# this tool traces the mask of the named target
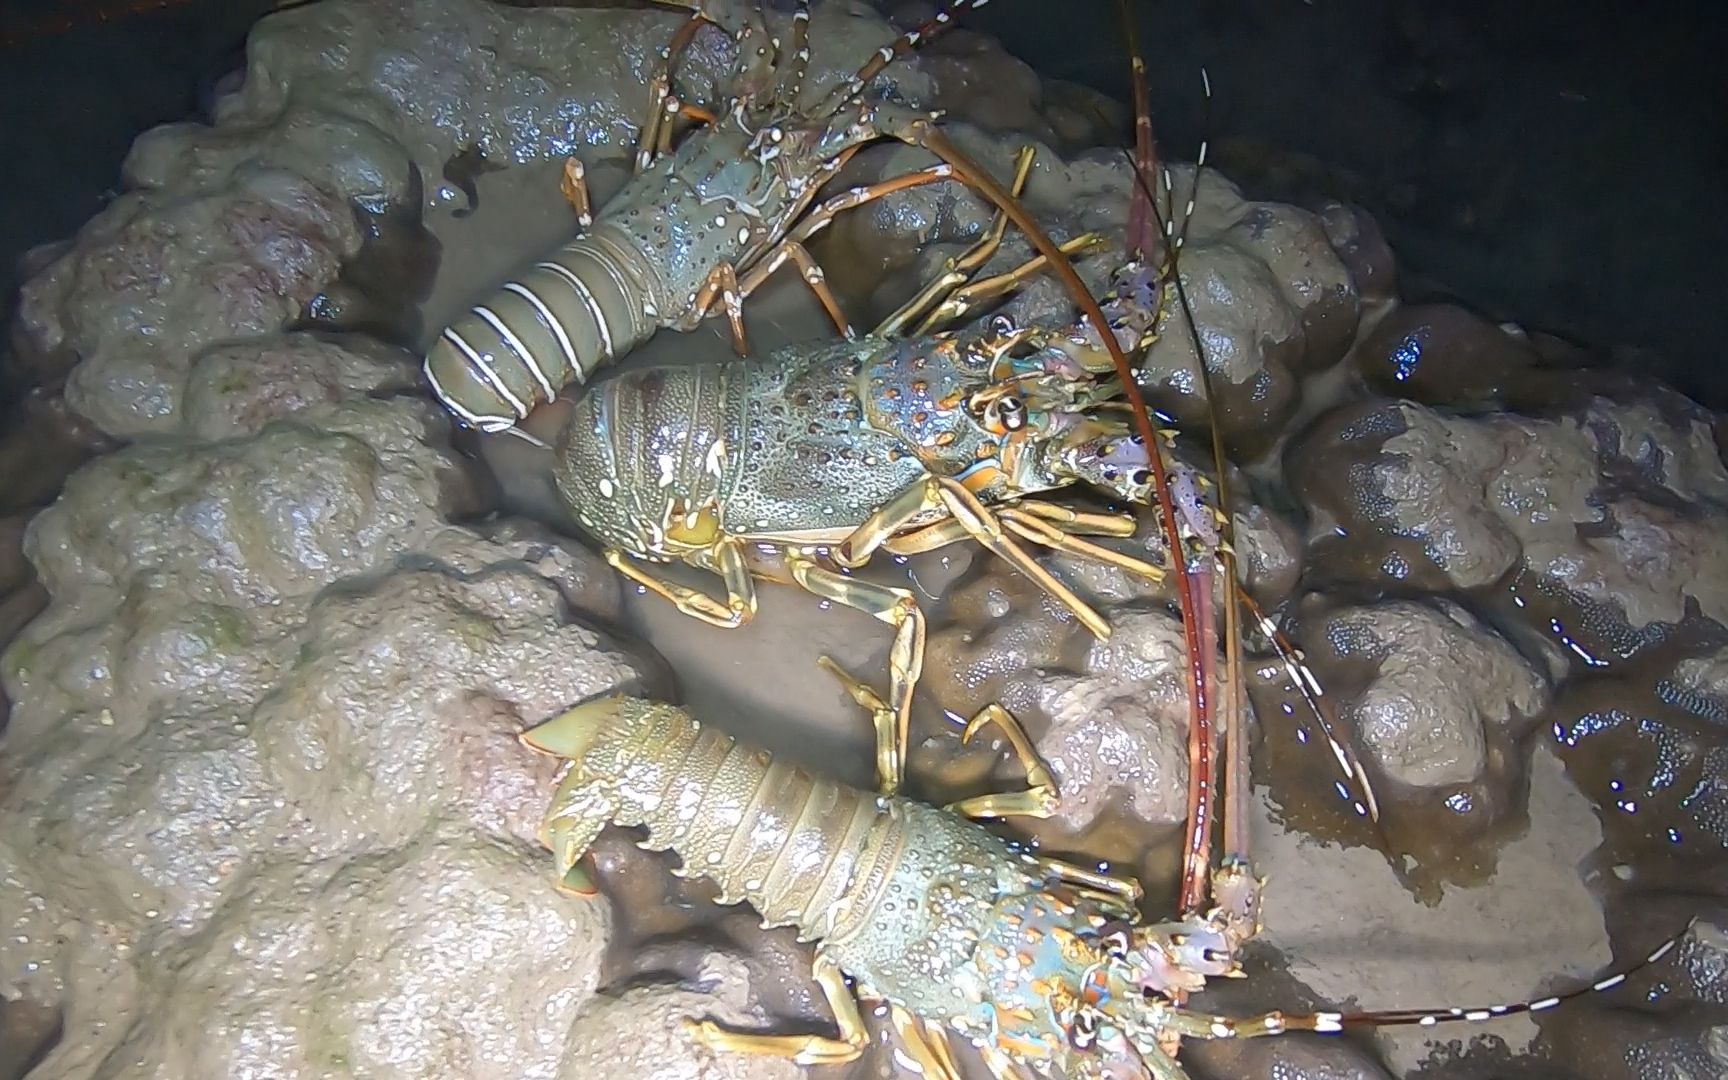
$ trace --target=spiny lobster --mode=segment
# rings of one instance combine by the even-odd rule
[[[709,878],[720,887],[719,903],[747,902],[768,926],[791,926],[816,947],[812,971],[838,1024],[839,1036],[742,1033],[704,1021],[689,1024],[692,1035],[719,1050],[783,1056],[806,1065],[842,1064],[860,1057],[870,1036],[853,994],[885,1002],[896,1035],[926,1078],[960,1080],[947,1034],[970,1041],[997,1080],[1059,1072],[1072,1080],[1185,1080],[1177,1055],[1180,1040],[1252,1038],[1298,1031],[1336,1033],[1352,1027],[1476,1021],[1553,1008],[1574,997],[1619,986],[1627,973],[1613,974],[1588,987],[1526,1003],[1370,1013],[1319,1012],[1234,1018],[1189,1010],[1183,1002],[1212,978],[1241,974],[1237,951],[1258,925],[1242,905],[1258,888],[1238,868],[1222,867],[1212,882],[1220,902],[1207,911],[1147,925],[1138,921],[1138,884],[1028,853],[967,818],[1047,809],[1057,798],[1050,775],[1012,715],[989,705],[966,726],[965,737],[997,724],[1027,771],[1028,791],[975,797],[943,810],[888,793],[854,789],[811,774],[701,724],[681,708],[638,698],[611,696],[584,703],[521,735],[526,746],[569,761],[543,822],[540,839],[552,850],[559,882],[570,892],[592,891],[579,862],[606,824],[648,828],[641,847],[678,853],[682,875]],[[873,691],[836,672],[866,707],[882,708]],[[1675,937],[1643,961],[1656,963],[1675,946]]]
[[[1056,250],[1034,221],[936,127],[936,116],[865,92],[887,64],[953,25],[958,14],[983,6],[988,0],[950,0],[932,19],[876,51],[859,69],[810,103],[802,100],[810,60],[808,0],[798,0],[784,48],[754,5],[737,11],[725,0],[653,0],[693,12],[665,50],[650,84],[649,116],[640,133],[633,178],[594,215],[583,166],[575,157],[566,162],[563,187],[583,230],[445,328],[426,354],[422,368],[433,393],[460,421],[483,432],[521,431],[514,426],[561,390],[637,347],[662,328],[691,331],[720,304],[725,310],[739,355],[747,352],[742,302],[790,260],[845,337],[853,332],[805,243],[843,212],[905,188],[957,178],[997,204],[1047,257]],[[731,35],[738,55],[728,100],[712,108],[690,105],[671,93],[674,64],[703,26],[718,25]],[[811,208],[816,196],[863,146],[887,137],[933,152],[940,162],[916,172],[840,192]],[[706,125],[672,145],[681,118]]]

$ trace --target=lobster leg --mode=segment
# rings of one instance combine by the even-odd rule
[[[1004,559],[1036,583],[1071,612],[1100,640],[1108,640],[1110,628],[1102,617],[1068,588],[1031,558],[1024,548],[1003,532],[1000,521],[960,482],[939,476],[932,480],[943,507],[959,521],[977,542]]]
[[[652,575],[632,561],[628,555],[619,549],[609,548],[603,553],[607,563],[627,578],[673,603],[680,612],[721,628],[736,628],[749,622],[757,611],[757,600],[753,583],[745,567],[740,545],[735,539],[726,538],[716,543],[705,555],[712,565],[703,568],[716,570],[726,583],[727,600],[724,605],[705,593]]]
[[[1143,896],[1143,889],[1135,879],[1094,872],[1067,862],[1042,855],[1037,862],[1054,878],[1119,906],[1126,912],[1133,913]]]
[[[928,334],[969,314],[976,308],[1016,289],[1048,266],[1048,259],[1041,252],[1011,270],[974,282],[956,290],[918,324],[916,334]],[[1081,254],[1104,243],[1106,238],[1100,233],[1087,232],[1058,244],[1058,249],[1065,257]]]
[[[912,695],[921,673],[927,632],[924,616],[910,591],[851,579],[818,566],[809,556],[794,552],[786,553],[787,568],[797,584],[813,594],[865,612],[895,628],[895,637],[889,656],[890,680],[889,702],[885,708],[872,692],[868,701],[854,693],[854,698],[871,710],[876,729],[878,775],[884,795],[897,792],[904,777],[905,750],[909,726]],[[839,675],[839,669],[830,661],[825,666]]]
[[[999,515],[1003,523],[1026,539],[1057,551],[1113,566],[1155,583],[1163,581],[1167,573],[1164,569],[1146,561],[1087,541],[1018,508],[1007,508]]]
[[[877,791],[883,794],[894,794],[902,783],[903,755],[897,739],[898,725],[894,711],[874,690],[845,671],[830,657],[825,655],[818,658],[818,664],[837,678],[856,703],[870,712],[876,737]]]
[[[856,336],[827,286],[822,272],[804,245],[804,241],[828,226],[842,213],[897,192],[952,178],[952,169],[944,164],[937,165],[872,184],[854,187],[832,197],[810,210],[801,223],[750,267],[739,283],[740,294],[746,299],[790,258],[797,264],[803,277],[842,334],[849,340]]]
[[[812,1035],[773,1035],[733,1032],[711,1021],[685,1020],[685,1027],[696,1040],[717,1051],[789,1058],[798,1065],[837,1065],[849,1063],[860,1057],[868,1042],[869,1034],[855,1000],[836,961],[819,949],[813,962],[812,972],[835,1016],[840,1035],[838,1039]]]
[[[572,155],[566,159],[563,169],[560,187],[565,199],[569,202],[576,214],[579,227],[585,230],[593,224],[592,204],[586,180],[585,168],[579,157]]]
[[[901,1006],[891,1006],[888,1011],[891,1024],[900,1038],[905,1051],[914,1061],[920,1074],[931,1080],[961,1080],[938,1030],[923,1023]],[[940,1043],[942,1050],[936,1049]]]
[[[692,317],[699,319],[705,316],[717,297],[723,300],[730,325],[735,350],[739,356],[747,355],[748,349],[743,321],[742,296],[735,270],[731,263],[722,261],[711,270],[705,282],[694,298],[691,310]]]
[[[966,743],[987,724],[994,723],[999,727],[1025,772],[1029,787],[1025,791],[991,793],[960,800],[949,805],[947,809],[971,818],[997,818],[1011,816],[1048,817],[1054,811],[1058,795],[1054,780],[1017,719],[997,704],[988,704],[968,722],[961,735],[961,743]]]
[[[1030,501],[998,512],[1004,520],[1032,518],[1037,520],[1036,529],[1047,525],[1068,534],[1105,536],[1120,538],[1132,536],[1137,526],[1133,516],[1081,512],[1050,503]],[[969,540],[970,536],[957,520],[947,519],[891,538],[883,543],[882,548],[897,556],[925,553],[953,543]],[[1163,572],[1149,563],[1133,568],[1136,573]],[[1109,561],[1122,557],[1119,552],[1108,551]]]
[[[634,172],[641,173],[653,160],[655,149],[662,141],[662,128],[669,126],[678,109],[671,97],[671,78],[674,64],[691,42],[702,25],[711,21],[698,4],[692,7],[691,17],[679,28],[662,54],[660,62],[649,82],[649,106],[647,116],[640,133],[634,163]]]
[[[1108,639],[1110,630],[1100,615],[1029,556],[1012,538],[1004,534],[996,517],[961,483],[948,477],[925,476],[890,499],[833,550],[833,557],[842,567],[855,568],[862,565],[900,529],[926,511],[944,509],[970,537],[1013,565],[1076,616],[1097,638]]]
[[[1136,518],[1127,514],[1106,514],[1078,511],[1057,504],[1037,501],[1029,501],[1019,505],[1019,510],[1051,523],[1066,533],[1124,538],[1132,536],[1137,528]]]
[[[956,287],[966,282],[998,249],[1005,234],[1008,221],[1006,212],[999,209],[985,235],[960,255],[946,259],[941,273],[898,309],[881,322],[872,332],[873,336],[894,336],[899,334],[910,320]],[[1017,198],[1021,196],[1035,156],[1034,146],[1022,146],[1016,157],[1015,175],[1009,189],[1010,194]]]

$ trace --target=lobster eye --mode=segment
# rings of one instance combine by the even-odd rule
[[[1095,1044],[1097,1032],[1097,1019],[1091,1011],[1079,1011],[1074,1015],[1069,1031],[1069,1040],[1074,1049],[1082,1051],[1088,1050]]]
[[[1121,960],[1126,958],[1131,940],[1131,927],[1125,922],[1118,919],[1102,926],[1099,931],[1101,943],[1110,959]]]
[[[999,410],[1002,422],[1006,429],[1013,431],[1022,429],[1026,423],[1026,408],[1023,401],[1018,396],[1004,396],[999,403]]]

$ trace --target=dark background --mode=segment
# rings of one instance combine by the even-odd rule
[[[1350,198],[1380,218],[1411,290],[1444,289],[1491,315],[1616,351],[1610,362],[1656,372],[1715,407],[1728,407],[1728,377],[1716,345],[1728,230],[1721,205],[1728,157],[1727,3],[1508,3],[1483,0],[1136,0],[1159,137],[1171,157],[1190,158],[1202,131],[1199,68],[1211,70],[1215,101],[1206,125],[1217,163],[1256,195],[1307,201],[1325,193]],[[68,236],[103,205],[131,139],[152,125],[192,115],[216,78],[240,62],[245,30],[271,0],[0,0],[0,145],[6,182],[0,196],[0,292],[8,315],[15,299],[17,258],[32,245]],[[1047,75],[1087,83],[1126,100],[1126,59],[1113,0],[998,0],[966,18]]]

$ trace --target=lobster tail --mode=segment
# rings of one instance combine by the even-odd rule
[[[646,341],[655,330],[655,313],[640,299],[648,294],[624,249],[597,232],[566,244],[450,325],[428,351],[423,370],[435,391],[463,421],[484,432],[509,429],[572,382],[585,382],[597,368]]]

